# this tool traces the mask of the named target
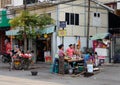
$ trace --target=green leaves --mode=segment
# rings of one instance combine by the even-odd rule
[[[26,34],[26,38],[35,38],[36,36],[36,30],[35,32],[36,28],[40,27],[38,28],[40,29],[44,29],[46,26],[47,25],[53,24],[54,20],[49,16],[46,14],[39,15],[35,14],[31,14],[26,10],[25,10],[21,12],[19,16],[17,16],[11,20],[9,22],[12,28],[20,27],[23,28],[21,32],[18,33],[18,37],[19,35],[21,40],[22,35],[25,34]]]

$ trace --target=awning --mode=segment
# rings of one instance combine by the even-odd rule
[[[16,34],[20,31],[17,29],[15,30],[10,30],[6,31],[6,36],[14,36],[19,34]]]
[[[42,29],[38,30],[38,33],[42,34],[46,34],[53,33],[55,30],[55,26],[51,26],[49,27],[48,27],[44,29],[40,30]]]
[[[95,35],[94,35],[89,39],[92,40],[104,39],[111,34],[107,33],[99,33]]]
[[[49,27],[48,27],[42,30],[40,29],[35,32],[42,34],[46,34],[53,33],[55,29],[55,26],[51,26]],[[13,36],[18,35],[19,29],[15,29],[17,30],[10,30],[6,31],[6,36]]]

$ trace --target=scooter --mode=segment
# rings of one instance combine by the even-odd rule
[[[31,60],[28,58],[22,57],[16,56],[18,57],[13,57],[13,62],[12,60],[13,64],[13,68],[17,70],[23,70],[21,69],[28,70],[31,63]]]
[[[2,54],[2,62],[5,63],[10,63],[11,62],[11,58],[10,55],[5,53],[6,54]]]

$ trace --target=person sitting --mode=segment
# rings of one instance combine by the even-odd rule
[[[24,57],[27,58],[31,59],[32,57],[32,56],[29,50],[28,49],[27,53],[25,53]]]
[[[78,45],[77,44],[75,51],[76,56],[78,57],[82,57],[82,54],[80,50],[80,46]]]
[[[95,63],[95,59],[92,53],[90,53],[90,55],[89,62],[93,64]]]
[[[84,57],[84,65],[86,68],[87,65],[88,60],[89,62],[90,55],[88,51],[87,52]]]

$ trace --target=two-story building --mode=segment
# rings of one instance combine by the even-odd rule
[[[57,52],[57,46],[62,43],[64,44],[65,49],[65,51],[67,47],[68,49],[68,45],[71,44],[77,44],[78,40],[80,39],[81,44],[81,48],[82,52],[84,49],[82,48],[86,47],[87,42],[87,35],[88,17],[88,0],[67,0],[60,2],[59,0],[53,1],[48,0],[48,2],[41,2],[30,5],[28,5],[27,9],[31,11],[31,13],[35,13],[39,14],[48,13],[55,21],[55,27],[53,31],[53,28],[52,28],[45,30],[44,34],[48,33],[48,37],[47,39],[41,38],[37,39],[36,42],[34,42],[32,43],[34,48],[35,49],[38,56],[39,57],[44,57],[44,56],[40,54],[42,53],[43,55],[44,51],[44,50],[46,47],[48,52],[49,50],[51,55],[54,59],[54,56]],[[90,23],[89,36],[92,36],[98,33],[104,33],[108,32],[108,10],[100,5],[96,3],[92,2],[91,1],[90,12]],[[16,6],[17,7],[12,7],[10,8],[16,10],[16,12],[22,10],[23,6],[20,7]],[[66,26],[64,28],[64,31],[61,31],[62,28],[63,30],[63,27],[60,26],[60,22],[62,21],[66,22]],[[89,46],[92,47],[92,41],[89,41]],[[50,32],[46,32],[49,30],[50,30]],[[64,38],[60,37],[63,36],[64,36]],[[40,49],[41,48],[43,49]]]

